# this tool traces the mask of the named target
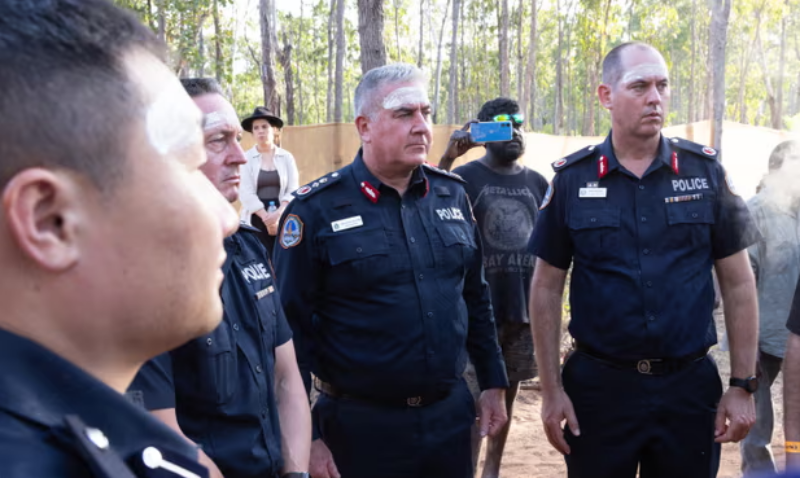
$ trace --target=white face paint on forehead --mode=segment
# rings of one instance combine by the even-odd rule
[[[668,78],[668,72],[665,65],[661,63],[647,63],[643,64],[640,64],[626,71],[621,80],[622,84],[628,84],[640,80],[653,77]]]
[[[163,155],[183,149],[193,144],[202,144],[202,133],[199,122],[199,113],[197,108],[177,81],[170,83],[169,88],[159,94],[155,101],[149,106],[146,115],[146,130],[149,141],[156,151]]]
[[[203,118],[203,129],[205,132],[225,126],[228,126],[235,130],[239,129],[239,121],[235,114],[232,110],[217,110],[205,114]]]
[[[383,108],[389,110],[394,110],[407,105],[429,104],[429,100],[426,91],[422,88],[418,86],[409,86],[396,89],[384,98],[383,104]]]

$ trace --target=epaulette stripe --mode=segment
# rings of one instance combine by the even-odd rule
[[[316,192],[321,190],[330,185],[338,181],[342,176],[341,172],[337,171],[325,176],[324,176],[298,188],[293,194],[298,199],[303,199],[312,195]]]

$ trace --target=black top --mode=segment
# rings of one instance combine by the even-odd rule
[[[545,204],[530,243],[530,251],[557,268],[566,269],[572,264],[570,299],[571,311],[570,332],[575,339],[603,354],[624,359],[680,357],[696,353],[717,342],[712,317],[714,294],[711,272],[714,262],[743,250],[756,241],[759,234],[745,203],[736,193],[713,149],[678,138],[662,138],[657,156],[641,179],[622,167],[615,156],[610,135],[603,144],[586,148],[553,164],[557,172],[545,199]]]
[[[260,168],[257,183],[257,195],[268,207],[268,201],[273,200],[280,196],[280,178],[279,173],[275,170],[267,171]],[[281,206],[279,201],[274,204],[277,207]]]
[[[540,174],[526,167],[518,174],[498,174],[479,161],[473,161],[453,170],[467,181],[465,189],[471,201],[482,239],[486,277],[490,287],[495,318],[498,323],[529,323],[528,304],[530,284],[535,264],[535,256],[526,249],[539,213],[539,209],[548,185],[547,180]]]
[[[274,381],[275,349],[291,339],[291,330],[286,321],[274,283],[273,273],[264,249],[252,227],[240,225],[239,231],[224,240],[227,259],[223,267],[224,279],[221,289],[224,312],[223,320],[216,330],[150,362],[142,369],[128,391],[139,391],[148,409],[175,408],[181,429],[190,438],[203,446],[203,450],[213,459],[224,475],[241,478],[271,476],[282,468],[280,428],[276,404]]]
[[[4,365],[0,378],[0,476],[5,478],[60,477],[80,478],[93,477],[115,478],[144,477],[178,477],[162,468],[150,469],[142,466],[141,456],[145,449],[153,446],[170,462],[201,476],[208,476],[205,468],[198,464],[196,449],[162,423],[131,403],[123,396],[69,362],[32,341],[0,329],[0,364]]]
[[[793,300],[789,315],[786,326],[793,333],[800,336],[800,281],[799,281],[795,291]]]
[[[380,183],[367,169],[359,153],[352,164],[297,190],[284,215],[274,259],[284,307],[295,334],[295,342],[299,350],[301,370],[306,376],[309,370],[344,393],[383,400],[436,394],[453,386],[461,377],[469,354],[476,368],[482,389],[508,386],[505,369],[497,340],[488,288],[483,276],[479,237],[462,184],[454,175],[429,167],[415,169],[407,192],[401,198],[397,191]]]

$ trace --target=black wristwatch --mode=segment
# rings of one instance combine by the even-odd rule
[[[757,377],[753,376],[744,379],[731,377],[729,381],[729,386],[734,387],[738,387],[742,388],[751,394],[756,392],[758,388],[759,382]]]
[[[289,472],[282,475],[281,474],[281,478],[310,478],[310,474],[307,472]]]

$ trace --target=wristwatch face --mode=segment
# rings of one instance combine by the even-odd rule
[[[753,376],[754,377],[750,377],[747,379],[747,389],[750,393],[754,393],[758,388],[759,383],[757,377]]]

